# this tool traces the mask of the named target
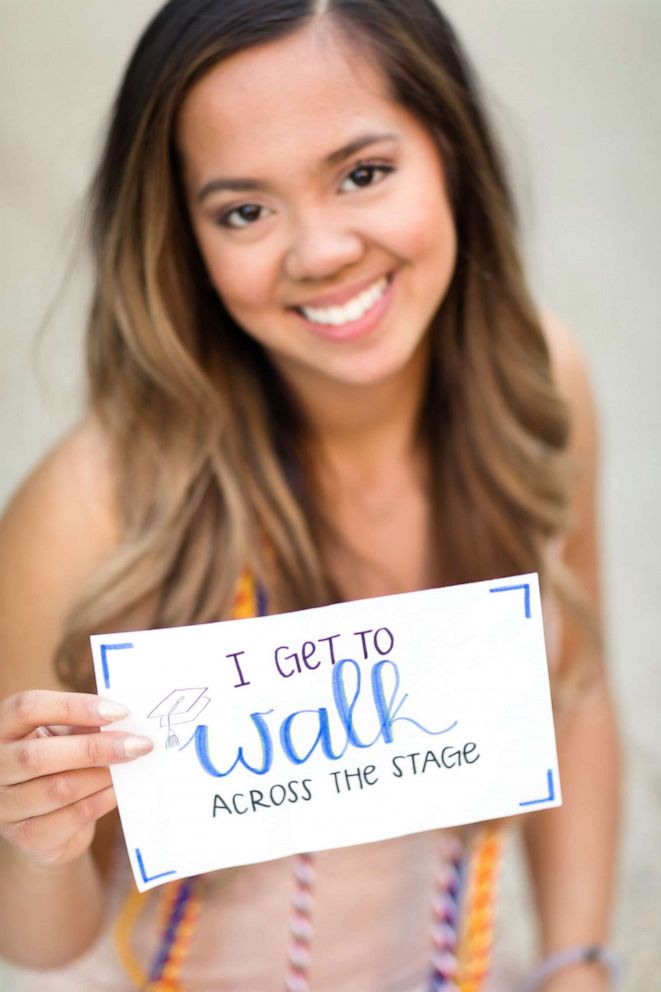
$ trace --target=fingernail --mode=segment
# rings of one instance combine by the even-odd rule
[[[128,735],[118,744],[122,750],[125,757],[132,758],[148,753],[154,748],[153,741],[145,737],[134,735]]]
[[[99,699],[96,703],[96,710],[98,715],[104,720],[110,722],[121,719],[129,715],[129,709],[122,704],[104,699]]]

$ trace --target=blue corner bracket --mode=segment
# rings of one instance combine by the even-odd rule
[[[134,647],[133,643],[121,643],[117,644],[102,644],[100,648],[102,669],[104,681],[104,685],[106,689],[110,689],[110,676],[108,660],[108,652],[114,650],[122,650],[131,649]]]
[[[495,593],[521,591],[524,591],[524,603],[525,617],[530,620],[531,616],[531,604],[530,583],[524,583],[519,585],[509,586],[502,586],[490,588],[489,593]]]
[[[553,773],[552,769],[548,769],[547,774],[547,783],[548,795],[542,798],[520,802],[519,805],[523,807],[536,805],[553,801],[555,798],[555,791]]]
[[[145,868],[143,858],[140,849],[135,848],[135,854],[142,879],[145,884],[155,881],[157,879],[177,874],[177,871],[171,870],[162,872],[152,875],[148,875]]]

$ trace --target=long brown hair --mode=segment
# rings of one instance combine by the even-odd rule
[[[278,608],[303,608],[331,601],[335,596],[315,539],[325,522],[302,455],[305,425],[264,351],[235,324],[209,285],[184,206],[174,134],[178,111],[189,88],[217,62],[245,49],[290,33],[322,16],[375,56],[389,80],[394,98],[423,122],[436,141],[445,166],[458,238],[458,259],[449,290],[431,326],[432,362],[421,422],[433,470],[439,573],[444,584],[533,571],[554,582],[545,554],[550,537],[567,528],[569,498],[565,456],[569,427],[567,412],[553,382],[546,342],[523,276],[516,245],[513,203],[470,69],[448,20],[430,0],[169,0],[146,29],[130,61],[116,101],[107,140],[92,188],[91,233],[97,276],[88,329],[88,363],[91,406],[110,439],[117,468],[117,494],[123,539],[120,547],[89,584],[72,614],[59,649],[58,671],[68,683],[82,688],[88,676],[85,643],[88,633],[126,625],[148,603],[149,623],[161,626],[209,621],[227,616],[241,571],[249,567],[260,581],[278,586]]]

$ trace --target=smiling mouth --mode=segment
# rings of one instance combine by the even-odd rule
[[[386,292],[391,280],[391,276],[382,276],[369,286],[344,304],[325,307],[304,306],[295,308],[298,313],[311,323],[324,326],[341,327],[356,322],[368,314],[378,303]]]

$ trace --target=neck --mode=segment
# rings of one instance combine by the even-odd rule
[[[311,438],[313,461],[324,475],[329,472],[336,477],[377,484],[386,476],[394,475],[404,466],[420,462],[421,444],[419,433],[419,419],[426,386],[428,367],[427,348],[421,348],[413,357],[407,367],[394,377],[370,386],[347,384],[317,377],[291,375],[289,370],[283,375],[297,399],[309,428]]]

